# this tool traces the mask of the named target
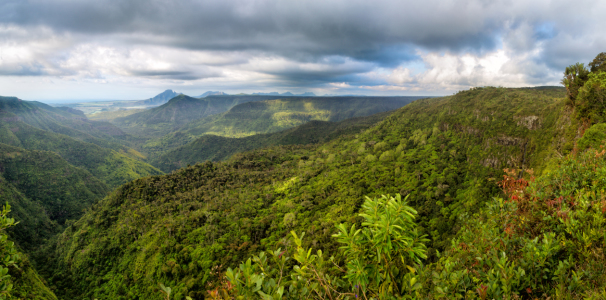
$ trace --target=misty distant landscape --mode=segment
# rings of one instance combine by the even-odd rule
[[[302,1],[106,1],[8,1],[0,5],[0,209],[0,299],[237,300],[320,299],[324,300],[461,299],[606,299],[606,35],[606,3],[591,1],[581,3],[505,1]]]

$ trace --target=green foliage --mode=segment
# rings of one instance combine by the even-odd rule
[[[72,138],[97,145],[101,147],[123,152],[128,153],[128,147],[124,146],[130,144],[132,137],[127,135],[119,128],[107,122],[102,122],[89,120],[79,111],[67,108],[56,108],[39,102],[31,101],[24,101],[14,97],[0,97],[0,124],[5,123],[22,122],[39,129],[68,136]]]
[[[318,249],[317,254],[312,254],[312,249],[303,247],[302,239],[304,234],[299,237],[294,231],[290,234],[295,245],[290,252],[279,249],[269,252],[269,260],[264,251],[249,259],[237,269],[228,268],[225,275],[228,282],[224,282],[222,286],[209,292],[211,298],[220,299],[253,299],[351,299],[355,298],[374,299],[395,299],[414,292],[421,287],[413,281],[415,268],[411,266],[419,263],[426,258],[424,242],[429,241],[418,235],[414,218],[416,211],[407,205],[398,194],[394,197],[383,196],[378,199],[366,198],[359,216],[363,218],[362,228],[357,230],[354,224],[348,231],[348,226],[341,224],[337,226],[339,233],[332,236],[342,245],[338,252],[346,261],[345,270],[338,266],[333,256],[326,260],[327,254]],[[288,263],[292,256],[296,263],[291,267]],[[342,278],[330,275],[335,272],[342,274]]]
[[[243,103],[235,106],[221,114],[213,115],[193,121],[180,127],[178,131],[146,142],[143,146],[144,150],[150,153],[171,150],[176,146],[180,146],[190,142],[204,135],[213,135],[236,138],[276,132],[301,125],[313,121],[329,121],[336,122],[350,118],[367,116],[400,108],[419,97],[327,97],[301,98],[293,97],[283,99],[259,101]],[[302,127],[302,131],[308,131],[309,128]],[[311,136],[303,139],[312,139]]]
[[[576,102],[577,103],[578,115],[581,119],[585,119],[589,120],[593,123],[601,123],[605,121],[606,113],[606,71],[602,71],[597,73],[592,72],[588,76],[588,78],[583,87],[579,89]]]
[[[129,116],[133,114],[138,113],[145,111],[145,109],[117,109],[119,110],[108,111],[104,111],[98,112],[91,114],[86,115],[90,120],[101,121],[106,121],[111,122],[115,120],[117,118],[123,118]]]
[[[41,204],[52,219],[62,223],[71,218],[75,218],[81,215],[83,209],[87,208],[93,203],[99,200],[107,194],[109,188],[86,171],[72,166],[52,152],[36,151],[31,151],[0,144],[0,162],[2,169],[0,173],[5,180],[10,183],[27,197]]]
[[[567,89],[567,95],[571,103],[575,104],[575,101],[580,88],[582,87],[587,79],[589,74],[589,70],[585,67],[583,63],[576,63],[575,65],[571,65],[565,69],[563,78],[561,82]]]
[[[153,137],[160,137],[176,130],[190,122],[209,116],[222,113],[239,104],[254,101],[279,98],[272,96],[252,96],[248,95],[210,96],[201,99],[191,97],[184,95],[178,95],[163,105],[154,108],[123,117],[115,118],[112,122],[127,132],[138,136]]]
[[[0,174],[0,199],[6,203],[11,203],[12,215],[21,225],[12,227],[7,230],[11,240],[16,241],[18,245],[21,249],[29,251],[38,248],[47,239],[51,238],[53,234],[58,233],[61,229],[57,222],[50,219],[41,203],[33,201],[24,195]]]
[[[348,280],[351,290],[361,290],[365,298],[370,297],[381,299],[387,299],[390,295],[401,296],[410,290],[407,290],[406,282],[409,278],[407,270],[414,271],[414,264],[421,264],[421,259],[427,259],[425,242],[430,241],[418,233],[414,219],[417,212],[412,208],[406,205],[406,201],[401,201],[401,197],[398,193],[395,197],[388,197],[384,195],[377,199],[371,199],[367,197],[362,207],[362,212],[359,216],[364,218],[361,229],[356,230],[355,224],[348,229],[343,223],[337,226],[340,233],[333,235],[342,246],[340,247],[345,257],[347,272],[344,278]]]
[[[320,143],[324,143],[348,134],[356,134],[374,125],[389,115],[390,111],[365,117],[347,119],[339,122],[311,121],[297,127],[270,134],[260,134],[242,138],[229,138],[212,135],[205,135],[185,145],[165,153],[158,157],[152,159],[150,163],[166,172],[171,171],[208,160],[213,161],[219,161],[227,159],[236,153],[278,145],[302,145]],[[170,139],[173,143],[177,140],[187,142],[186,136],[180,132],[175,132]],[[182,142],[171,144],[172,148]]]
[[[223,271],[262,250],[288,247],[285,238],[291,230],[308,233],[302,249],[318,248],[327,253],[338,253],[339,243],[331,237],[337,224],[348,223],[360,228],[364,218],[357,216],[367,194],[370,198],[385,194],[407,194],[408,205],[419,212],[415,220],[419,236],[427,235],[426,252],[429,263],[438,260],[437,253],[446,250],[464,222],[458,216],[477,214],[491,196],[501,195],[494,179],[503,175],[501,168],[535,168],[538,174],[544,171],[545,162],[558,156],[555,152],[564,153],[565,141],[559,138],[570,122],[564,103],[564,89],[524,89],[480,88],[459,93],[451,97],[416,101],[396,111],[377,125],[355,136],[346,136],[321,144],[301,146],[278,146],[237,154],[225,162],[199,164],[176,171],[169,175],[144,178],[125,184],[97,204],[80,219],[72,224],[38,256],[41,270],[64,299],[78,298],[150,299],[158,296],[158,281],[172,288],[172,299],[201,298],[220,284]],[[425,283],[424,266],[415,266],[415,275],[408,275],[401,289],[417,289],[416,283]],[[335,256],[335,263],[343,267],[344,257]],[[393,153],[392,159],[379,159],[386,152]],[[364,160],[368,154],[376,156],[372,162]],[[335,279],[334,269],[325,273]],[[374,146],[384,142],[376,152]]]
[[[595,149],[599,149],[603,145],[606,143],[606,123],[600,123],[592,126],[585,131],[582,138],[577,141],[578,150],[582,151],[591,148]]]
[[[26,255],[20,254],[19,268],[11,268],[9,273],[13,282],[12,299],[20,299],[53,300],[57,299],[56,295],[50,290],[45,280],[39,276],[34,267]],[[21,222],[18,226],[12,228],[17,228],[23,225]]]
[[[557,168],[551,172],[527,183],[514,177],[506,176],[503,185],[508,196],[508,200],[494,199],[484,211],[477,215],[461,216],[467,220],[450,247],[433,267],[436,275],[425,274],[425,289],[428,294],[441,293],[450,298],[473,297],[485,299],[550,297],[554,299],[603,299],[606,280],[605,260],[606,238],[604,234],[606,204],[604,197],[606,168],[605,151],[598,152],[591,150],[581,154],[577,157],[571,156],[561,160]]]
[[[162,172],[148,164],[133,158],[133,153],[119,152],[75,139],[68,136],[39,129],[17,120],[7,122],[0,122],[0,131],[5,128],[5,132],[9,133],[13,139],[0,139],[0,143],[6,141],[12,145],[30,150],[53,151],[74,166],[83,168],[92,173],[94,176],[103,181],[111,188],[115,188],[127,182],[140,177],[163,174]],[[11,116],[4,113],[0,113],[0,117],[8,118]]]
[[[13,286],[11,277],[8,273],[10,268],[18,268],[17,263],[19,261],[20,257],[13,242],[8,241],[8,236],[5,232],[5,230],[17,224],[14,219],[8,217],[11,208],[9,204],[5,204],[0,212],[0,289],[0,299],[9,299]]]
[[[602,71],[606,72],[606,52],[602,52],[595,57],[593,61],[589,63],[590,71],[596,73]]]
[[[0,299],[26,299],[57,300],[56,296],[48,289],[39,277],[29,262],[26,256],[17,252],[17,248],[14,242],[10,241],[6,231],[23,225],[15,226],[19,223],[12,218],[8,218],[8,213],[11,212],[11,206],[7,203],[0,212]]]

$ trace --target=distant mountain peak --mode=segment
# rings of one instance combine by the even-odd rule
[[[202,98],[213,95],[229,95],[225,93],[220,91],[208,91],[199,96],[194,97],[197,98]]]
[[[294,94],[290,92],[279,93],[277,92],[259,92],[255,93],[252,93],[252,95],[256,95],[275,96],[298,96],[311,97],[315,97],[316,95],[312,92],[306,92],[299,94]]]
[[[171,89],[168,89],[163,92],[153,97],[146,100],[142,100],[137,102],[137,104],[141,105],[152,106],[158,106],[168,102],[171,99],[181,94],[176,92]]]

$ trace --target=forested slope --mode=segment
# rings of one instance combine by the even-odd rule
[[[11,217],[16,219],[19,223],[19,226],[11,227],[8,232],[13,241],[17,241],[19,247],[26,250],[30,250],[38,248],[43,244],[44,240],[49,238],[60,230],[60,226],[56,222],[51,220],[44,207],[39,201],[34,201],[27,197],[16,188],[0,174],[0,198],[3,205],[9,203],[12,207]]]
[[[0,97],[0,112],[2,116],[0,119],[3,123],[10,122],[20,121],[37,128],[43,130],[61,134],[83,141],[95,144],[102,147],[130,154],[128,146],[133,138],[125,133],[119,128],[108,122],[88,120],[84,114],[80,111],[68,108],[56,108],[39,102],[31,101],[24,101],[15,97]],[[137,159],[137,155],[132,156]]]
[[[131,180],[142,177],[161,174],[161,171],[144,162],[135,159],[130,157],[141,155],[129,148],[130,153],[122,153],[93,144],[78,140],[65,135],[39,129],[22,122],[13,114],[6,112],[0,112],[0,142],[31,150],[39,150],[55,152],[72,165],[85,169],[104,182],[112,189]]]
[[[384,112],[366,117],[351,118],[339,122],[319,121],[312,121],[296,127],[275,133],[265,134],[260,134],[242,138],[230,138],[213,135],[204,135],[194,141],[163,154],[149,162],[166,172],[171,171],[208,160],[213,161],[219,161],[224,160],[237,153],[278,145],[301,145],[323,143],[347,134],[355,134],[372,126],[392,113]],[[173,136],[173,145],[180,143],[185,143],[189,140],[187,136],[178,131]],[[179,136],[184,139],[178,141]]]
[[[171,133],[159,138],[150,140],[143,145],[144,150],[151,153],[156,153],[171,150],[176,146],[180,146],[197,138],[209,134],[227,137],[244,137],[253,135],[270,133],[298,126],[315,120],[336,122],[350,118],[367,116],[399,108],[420,97],[316,97],[310,98],[290,97],[281,99],[249,102],[235,106],[228,111],[190,122],[184,125],[176,132]]]
[[[23,221],[22,226],[16,227],[13,237],[16,242],[24,247],[34,248],[40,245],[40,241],[48,237],[58,229],[55,222],[62,226],[68,219],[76,220],[83,214],[83,210],[104,197],[111,190],[104,183],[85,170],[72,166],[55,153],[44,151],[30,151],[0,143],[0,179],[4,186],[0,195],[0,201],[12,205],[17,221]]]
[[[185,124],[192,121],[212,115],[222,113],[239,104],[252,101],[258,101],[279,98],[274,96],[227,95],[215,96],[210,96],[203,98],[195,98],[184,95],[180,95],[173,98],[161,106],[123,117],[114,119],[113,123],[129,133],[137,136],[154,137],[162,136],[176,130]]]
[[[408,201],[418,212],[417,221],[420,233],[429,235],[429,261],[436,261],[436,250],[445,250],[462,224],[459,216],[478,212],[491,197],[502,194],[496,182],[504,174],[502,168],[534,168],[537,174],[543,173],[547,161],[571,150],[567,136],[575,137],[576,129],[564,104],[563,90],[479,88],[462,92],[450,97],[420,100],[401,108],[376,126],[356,136],[338,139],[320,145],[275,147],[240,154],[223,163],[205,163],[183,169],[168,175],[143,178],[121,186],[60,235],[41,257],[41,265],[62,299],[82,298],[119,299],[151,299],[158,296],[158,282],[173,287],[173,299],[184,299],[185,294],[198,300],[217,284],[227,266],[236,266],[251,254],[263,249],[289,245],[284,238],[290,230],[307,231],[305,244],[336,254],[337,247],[331,236],[339,222],[361,223],[361,218],[356,215],[365,196],[400,193],[408,196]]]

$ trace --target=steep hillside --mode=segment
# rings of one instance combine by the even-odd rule
[[[51,219],[61,223],[68,219],[73,219],[80,215],[83,209],[105,196],[108,192],[108,187],[89,172],[71,165],[53,152],[43,151],[30,151],[0,143],[0,175],[9,183],[19,190],[26,197],[41,204]]]
[[[131,158],[142,156],[131,148],[126,148],[128,152],[121,151],[121,153],[92,144],[75,139],[65,135],[42,130],[21,122],[21,118],[9,112],[0,112],[0,143],[3,143],[31,150],[39,150],[55,152],[71,164],[87,170],[99,179],[105,182],[111,189],[134,179],[146,176],[162,174],[162,172],[148,164]]]
[[[83,214],[83,210],[88,208],[94,203],[105,197],[110,190],[107,186],[87,171],[73,166],[53,152],[41,151],[30,151],[0,143],[0,180],[3,186],[0,190],[0,202],[9,204],[13,206],[14,216],[23,225],[11,229],[11,235],[18,244],[27,250],[39,247],[42,240],[50,238],[52,234],[56,233],[68,219],[76,220]]]
[[[42,245],[44,240],[49,238],[60,230],[60,226],[56,222],[51,220],[45,210],[42,204],[37,201],[33,201],[25,196],[0,174],[0,198],[3,205],[8,203],[12,206],[12,210],[10,217],[14,218],[19,222],[18,226],[12,227],[7,231],[12,240],[17,242],[18,246],[22,249],[29,251],[36,249]]]
[[[88,120],[82,113],[72,109],[66,108],[56,108],[39,102],[31,101],[24,101],[14,97],[0,97],[0,112],[3,116],[0,118],[0,122],[7,123],[18,121],[28,124],[39,129],[61,134],[106,148],[118,151],[128,152],[129,148],[125,146],[130,144],[131,137],[126,134],[120,129],[109,122]]]
[[[48,300],[54,300],[58,299],[48,286],[44,279],[39,276],[34,267],[27,256],[21,253],[21,259],[18,263],[19,269],[11,268],[9,272],[13,285],[13,289],[11,293],[13,299],[25,299]]]
[[[166,172],[171,171],[208,160],[213,161],[219,161],[224,160],[237,153],[278,145],[301,145],[323,143],[348,134],[355,134],[372,126],[388,116],[391,112],[385,112],[365,117],[351,118],[339,122],[317,121],[312,121],[296,127],[279,132],[268,134],[260,134],[242,138],[230,138],[213,135],[205,135],[185,145],[168,152],[154,159],[150,163]],[[183,144],[188,140],[186,135],[176,131],[173,135],[174,146],[180,136]]]
[[[297,126],[313,120],[328,121],[339,121],[350,118],[366,116],[399,108],[419,98],[417,97],[327,97],[299,98],[294,97],[282,99],[259,101],[245,103],[235,106],[223,114],[215,115],[191,122],[181,127],[178,132],[169,134],[158,139],[153,139],[143,144],[143,150],[149,153],[155,153],[170,150],[177,146],[183,145],[185,141],[192,141],[201,136],[207,134],[228,137],[244,137],[257,134],[271,133]]]
[[[191,97],[184,95],[179,95],[161,106],[124,117],[114,119],[114,123],[128,133],[139,136],[147,136],[156,137],[164,135],[176,130],[186,123],[212,115],[224,112],[236,105],[246,102],[279,98],[270,96],[226,95],[210,96],[200,99]]]
[[[331,236],[335,231],[335,224],[346,222],[360,224],[361,218],[356,215],[365,197],[399,193],[408,196],[408,203],[418,211],[417,222],[420,234],[428,234],[429,261],[436,261],[436,250],[445,250],[462,224],[461,215],[477,213],[491,197],[501,195],[495,179],[502,178],[504,168],[534,168],[537,174],[542,173],[548,160],[566,152],[567,141],[561,139],[571,123],[562,90],[479,88],[443,98],[419,100],[398,110],[376,126],[351,139],[337,139],[324,144],[304,146],[281,146],[240,154],[223,163],[206,163],[182,169],[169,175],[140,179],[124,185],[96,205],[78,221],[70,226],[47,251],[42,262],[43,272],[61,293],[60,298],[101,298],[150,299],[158,296],[158,282],[172,287],[174,299],[183,299],[185,295],[199,299],[215,286],[228,266],[235,267],[252,254],[264,249],[290,246],[284,238],[290,230],[307,232],[305,243],[329,253],[337,253],[337,246]]]

